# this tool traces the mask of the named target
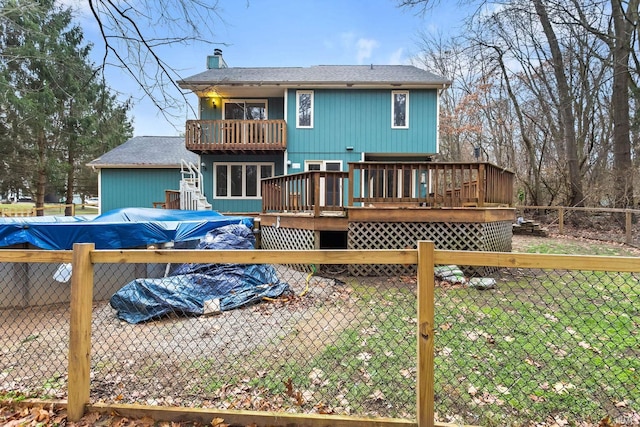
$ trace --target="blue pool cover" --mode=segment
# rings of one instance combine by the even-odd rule
[[[231,224],[243,224],[253,229],[253,217],[226,216],[214,211],[192,211],[143,208],[127,208],[110,211],[94,218],[81,216],[69,217],[56,217],[50,216],[14,218],[0,218],[0,248],[20,244],[30,244],[38,248],[52,250],[71,250],[74,243],[94,243],[97,249],[116,249],[133,248],[169,242],[182,242],[203,239],[209,231]]]
[[[181,265],[167,277],[159,278],[143,278],[134,280],[124,286],[111,297],[110,304],[120,319],[134,324],[160,318],[171,313],[190,316],[205,314],[207,303],[215,302],[216,311],[225,311],[260,302],[265,298],[275,298],[291,292],[289,285],[280,280],[274,267],[270,265],[260,264],[205,264],[192,263]],[[243,225],[228,225],[211,231],[201,240],[196,249],[207,250],[244,249],[249,250],[254,249],[255,239],[252,230]]]

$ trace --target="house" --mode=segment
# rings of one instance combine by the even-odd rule
[[[438,105],[441,92],[450,82],[414,66],[386,65],[237,68],[227,66],[219,49],[207,58],[207,70],[177,82],[180,87],[198,96],[199,119],[187,121],[184,139],[132,140],[90,164],[101,172],[101,204],[105,210],[124,202],[127,193],[140,193],[139,182],[150,184],[133,200],[125,202],[131,206],[179,207],[183,209],[213,209],[223,213],[258,214],[262,248],[290,250],[408,248],[420,240],[433,240],[440,249],[511,251],[513,208],[513,172],[486,162],[460,163],[434,161],[438,151]],[[384,275],[411,274],[413,266],[377,266],[349,266],[350,273],[358,275]],[[159,144],[170,142],[175,152]],[[143,162],[147,154],[159,157]]]
[[[179,188],[183,173],[183,164],[198,164],[199,157],[185,148],[184,137],[150,136],[138,136],[130,139],[124,143],[87,164],[98,171],[98,188],[99,198],[98,205],[101,213],[117,208],[132,207],[151,207],[155,205],[165,203],[166,191]]]
[[[186,123],[186,148],[199,155],[203,170],[204,192],[215,210],[223,212],[260,212],[262,206],[261,179],[309,171],[347,171],[349,162],[372,161],[427,161],[438,152],[438,106],[440,92],[449,85],[449,81],[417,67],[405,65],[379,65],[239,68],[228,67],[219,48],[207,59],[207,70],[179,81],[177,85],[198,95],[200,118]]]

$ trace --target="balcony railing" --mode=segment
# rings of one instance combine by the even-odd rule
[[[262,180],[262,212],[313,212],[315,217],[320,216],[320,212],[333,211],[343,211],[345,181],[347,177],[347,172],[335,171],[310,171],[271,178]]]
[[[188,120],[186,124],[186,149],[201,153],[254,153],[280,151],[286,150],[286,122],[282,120]]]
[[[480,207],[502,205],[510,206],[513,202],[513,173],[490,163],[448,163],[436,162],[404,163],[363,162],[359,163],[349,163],[349,193],[348,206],[354,206],[358,203],[368,206],[410,205],[432,207]]]
[[[312,212],[315,217],[326,211],[341,211],[348,207],[433,207],[437,208],[454,207],[512,206],[514,173],[489,163],[442,163],[432,162],[410,163],[376,162],[349,163],[349,172],[313,171],[271,178],[262,180],[262,192],[263,212]]]

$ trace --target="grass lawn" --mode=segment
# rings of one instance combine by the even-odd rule
[[[486,425],[526,425],[529,420],[545,421],[551,417],[567,421],[572,425],[582,422],[597,423],[608,414],[611,418],[622,417],[628,411],[637,411],[640,404],[640,361],[638,309],[640,290],[637,279],[628,274],[607,274],[587,272],[558,272],[546,271],[532,275],[527,272],[502,277],[496,290],[479,292],[466,288],[436,289],[436,321],[438,328],[436,339],[436,379],[437,409],[442,414],[460,414],[467,423]]]
[[[640,288],[631,274],[516,270],[500,272],[498,288],[490,291],[479,291],[460,285],[441,284],[436,290],[435,389],[437,414],[440,421],[488,426],[529,425],[534,421],[549,425],[595,425],[607,415],[614,420],[634,419],[640,406],[640,375],[639,318]],[[416,342],[416,301],[413,287],[399,282],[397,286],[373,287],[354,279],[347,284],[352,287],[359,314],[353,325],[342,330],[331,344],[308,352],[308,357],[277,358],[279,354],[261,349],[255,353],[259,366],[279,366],[257,375],[247,371],[249,392],[271,401],[278,399],[305,412],[320,409],[325,412],[407,418],[415,418]],[[233,377],[218,378],[207,385],[209,391],[218,391],[234,381]],[[235,372],[235,380],[245,375]]]

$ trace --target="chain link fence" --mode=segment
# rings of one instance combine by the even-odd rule
[[[57,398],[66,398],[66,374],[68,366],[69,328],[70,309],[69,304],[70,289],[68,284],[62,284],[54,280],[53,276],[57,270],[59,264],[24,262],[0,262],[0,396],[7,393],[32,397]]]
[[[249,304],[225,311],[225,300],[207,302],[204,315],[193,315],[179,308],[136,324],[123,320],[109,302],[111,295],[135,279],[147,277],[163,281],[168,291],[181,287],[179,276],[172,276],[177,264],[96,264],[92,321],[90,402],[95,403],[136,403],[152,405],[405,418],[416,419],[417,329],[416,277],[350,277],[332,261],[329,269],[314,265],[310,273],[291,268],[290,259],[275,259],[269,265],[287,289],[278,296],[254,299]],[[544,263],[532,268],[485,268],[484,280],[469,281],[464,266],[436,266],[435,299],[435,406],[437,421],[481,425],[596,425],[605,417],[623,426],[640,426],[640,294],[639,273],[607,273],[599,271],[546,269]],[[5,262],[0,251],[3,303],[0,313],[0,393],[52,398],[66,398],[69,325],[69,284],[53,280],[61,264]],[[29,287],[17,289],[15,281],[28,274]],[[146,296],[139,299],[152,308]]]
[[[596,425],[608,415],[612,425],[640,425],[640,304],[639,273],[609,273],[594,271],[549,270],[517,268],[504,268],[491,274],[492,280],[480,285],[489,289],[477,289],[443,276],[436,283],[435,309],[436,323],[435,351],[436,411],[446,421],[480,425]]]
[[[415,329],[415,284],[383,280],[382,287],[375,281],[302,272],[281,264],[271,264],[280,280],[288,285],[287,291],[276,297],[266,297],[255,303],[232,310],[217,310],[226,302],[215,303],[211,312],[201,316],[187,316],[174,312],[156,320],[135,324],[119,319],[116,312],[105,302],[94,307],[92,332],[93,338],[91,400],[99,402],[140,403],[155,405],[200,406],[227,409],[348,414],[386,417],[415,418],[415,378],[416,356]],[[181,277],[163,278],[168,287],[176,286]]]

